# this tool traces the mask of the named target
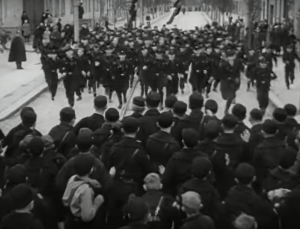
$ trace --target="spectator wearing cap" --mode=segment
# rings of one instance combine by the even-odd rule
[[[286,148],[281,156],[279,163],[279,166],[274,169],[270,171],[266,179],[264,179],[263,183],[263,187],[267,192],[272,190],[283,189],[293,190],[297,185],[297,176],[289,170],[291,169],[291,168],[294,164],[296,160],[297,154],[292,148]]]
[[[262,133],[264,138],[262,142],[257,146],[254,152],[253,164],[256,170],[257,174],[257,179],[260,183],[268,174],[270,170],[274,169],[279,166],[279,162],[282,155],[286,146],[284,142],[278,138],[277,139],[278,126],[276,122],[272,120],[266,119],[262,125]]]
[[[177,194],[179,188],[184,182],[188,181],[191,177],[190,170],[191,172],[193,160],[198,157],[209,157],[197,149],[196,147],[198,144],[198,133],[193,129],[184,129],[182,132],[182,138],[183,138],[182,142],[183,146],[182,150],[174,154],[170,159],[167,165],[164,173],[162,177],[162,182],[164,186],[164,190],[169,194],[173,196]]]
[[[278,128],[277,137],[278,138],[283,141],[285,141],[285,139],[287,136],[289,132],[289,127],[286,125],[287,115],[286,111],[282,108],[276,108],[273,112],[273,119],[277,124]]]
[[[150,158],[151,162],[152,162],[157,166],[163,165],[165,167],[172,156],[176,152],[180,151],[181,147],[180,145],[171,134],[171,129],[174,123],[173,117],[172,113],[168,112],[162,112],[158,119],[157,125],[160,130],[156,133],[152,135],[150,135],[147,141],[146,150],[146,151]]]
[[[110,174],[114,177],[114,193],[115,203],[112,208],[111,219],[109,219],[113,222],[118,222],[122,221],[122,217],[116,213],[120,212],[120,206],[123,206],[127,201],[129,196],[132,194],[138,195],[141,192],[144,178],[147,174],[153,172],[153,170],[149,159],[146,153],[141,144],[137,141],[136,136],[139,129],[140,123],[138,119],[128,116],[130,117],[125,117],[122,121],[122,130],[124,134],[124,138],[120,142],[113,145],[111,149],[110,153],[108,168],[110,170]]]
[[[204,138],[203,140],[199,142],[199,144],[198,149],[202,152],[206,153],[209,157],[213,156],[214,153],[216,149],[216,140],[221,133],[222,130],[220,121],[210,120],[204,127],[203,125]]]
[[[164,111],[170,112],[172,113],[173,108],[174,104],[178,101],[177,97],[175,95],[172,95],[168,96],[165,100],[165,106]]]
[[[45,228],[41,221],[36,218],[35,217],[31,212],[33,210],[34,206],[34,195],[33,191],[30,186],[29,186],[25,184],[20,184],[18,185],[12,189],[11,196],[12,201],[15,210],[10,213],[6,216],[4,218],[1,224],[2,228],[11,228],[15,229],[20,228],[30,228],[41,229]]]
[[[249,146],[249,151],[252,156],[256,147],[263,141],[262,131],[263,113],[262,111],[256,108],[255,108],[251,110],[249,114],[249,119],[251,126],[252,126],[250,131],[251,133],[248,146]]]
[[[75,174],[69,180],[62,199],[63,204],[70,210],[71,214],[67,215],[67,218],[65,227],[66,229],[81,228],[97,228],[96,221],[93,222],[93,218],[94,219],[98,210],[103,203],[104,199],[102,195],[96,195],[93,188],[97,188],[102,187],[98,181],[92,179],[90,176],[93,172],[94,166],[94,159],[83,154],[77,157],[74,161],[74,170]]]
[[[49,133],[49,136],[51,136],[54,142],[56,148],[58,152],[65,156],[66,156],[71,149],[75,146],[76,142],[76,136],[74,132],[74,125],[76,117],[74,108],[67,107],[63,108],[60,112],[60,124],[52,128]]]
[[[24,166],[19,164],[15,166],[8,169],[6,176],[6,184],[2,192],[2,196],[0,198],[1,205],[0,218],[2,222],[3,217],[9,213],[16,208],[16,206],[12,198],[14,188],[20,185],[25,185],[33,188],[27,184],[28,179],[26,169]],[[44,228],[50,229],[55,223],[53,215],[49,214],[46,216],[45,212],[50,208],[46,204],[46,202],[39,193],[34,193],[33,196],[34,206],[32,210],[33,215],[43,222]],[[48,222],[50,227],[46,227]],[[52,223],[49,221],[53,221]],[[47,212],[50,213],[50,211]]]
[[[147,110],[144,114],[139,120],[140,122],[139,131],[137,135],[137,139],[141,141],[144,146],[146,146],[146,143],[149,136],[157,132],[158,129],[156,124],[158,119],[160,115],[160,112],[158,111],[158,107],[161,101],[160,95],[157,93],[152,91],[150,92],[149,92],[146,98],[146,102]]]
[[[237,213],[241,213],[242,212],[251,216],[254,217],[257,222],[259,228],[279,228],[279,222],[278,218],[276,214],[273,210],[272,204],[268,202],[261,197],[256,193],[252,187],[252,184],[255,179],[255,169],[250,164],[244,163],[240,163],[235,170],[235,174],[237,185],[231,188],[225,200],[225,205],[226,213],[228,216],[226,220],[229,226],[232,223],[230,219],[233,216]],[[226,225],[224,221],[224,226]]]
[[[189,191],[193,191],[197,193],[201,196],[203,207],[201,212],[207,215],[214,219],[215,219],[220,211],[221,204],[220,197],[218,192],[211,183],[211,176],[210,178],[212,172],[213,166],[209,159],[204,157],[198,157],[193,160],[192,169],[193,178],[184,183],[182,186],[181,192],[184,193]]]
[[[215,227],[213,220],[208,216],[204,215],[200,212],[202,207],[203,207],[202,202],[201,196],[197,193],[193,191],[184,192],[181,196],[182,207],[187,216],[187,218],[183,223],[183,224],[180,229],[199,228],[214,229]]]
[[[201,122],[199,130],[199,138],[200,140],[204,140],[205,136],[205,127],[208,122],[212,120],[220,123],[220,120],[216,117],[218,110],[218,105],[216,101],[212,99],[208,99],[205,103],[204,107],[205,111],[205,114]]]
[[[250,131],[250,129],[249,127],[245,125],[244,120],[246,119],[247,113],[247,109],[244,105],[240,104],[235,104],[232,109],[232,113],[238,120],[238,121],[237,125],[235,129],[235,133],[239,136],[245,132],[246,131]]]
[[[228,114],[223,117],[222,122],[223,133],[217,138],[216,143],[217,151],[221,153],[223,152],[224,153],[228,154],[230,161],[230,166],[232,167],[236,167],[241,160],[243,159],[244,151],[244,143],[241,138],[241,137],[236,134],[235,133],[235,128],[237,127],[238,123],[238,119],[233,115]]]
[[[181,133],[183,129],[187,128],[191,128],[197,131],[199,131],[200,125],[204,115],[202,111],[204,100],[203,96],[199,93],[198,92],[194,92],[190,95],[189,100],[189,109],[191,110],[190,114],[181,121],[178,125],[178,133]],[[175,136],[176,140],[178,140],[180,143],[182,139],[183,138],[179,138]]]
[[[135,229],[133,228],[146,229],[150,227],[146,224],[149,222],[150,218],[150,210],[148,205],[145,200],[144,200],[140,197],[134,197],[130,199],[129,199],[128,203],[125,205],[123,213],[128,216],[130,221],[130,223],[129,224],[125,226],[120,228],[121,229]]]
[[[107,97],[105,96],[100,95],[94,98],[94,105],[95,113],[90,116],[86,117],[82,119],[75,125],[74,130],[75,134],[78,135],[79,130],[82,128],[87,128],[94,132],[95,131],[99,128],[101,128],[104,122],[105,122],[104,117],[104,113],[107,108]]]
[[[138,119],[142,117],[145,110],[145,99],[143,97],[137,96],[138,97],[134,97],[132,103],[132,110],[133,112],[131,116]]]
[[[107,164],[107,156],[112,145],[120,141],[123,136],[123,134],[121,130],[122,123],[119,121],[120,117],[119,111],[115,108],[110,108],[108,109],[107,109],[104,116],[105,120],[104,124],[94,132],[93,137],[93,154],[101,156],[101,159],[106,166]]]
[[[182,129],[185,123],[185,119],[187,116],[186,111],[187,113],[187,105],[185,102],[181,101],[176,101],[174,105],[173,104],[173,109],[174,125],[172,126],[171,133],[172,135],[176,140],[177,141],[181,143],[181,139],[182,139],[181,135]]]
[[[296,150],[298,150],[298,149],[295,143],[295,135],[292,133],[295,133],[296,130],[299,129],[299,124],[296,120],[295,117],[297,114],[297,109],[295,105],[291,104],[287,104],[284,106],[284,110],[285,110],[287,114],[287,118],[285,123],[286,125],[288,135],[286,139],[286,143],[291,147],[292,147]]]
[[[178,225],[179,213],[177,208],[173,207],[175,200],[173,197],[166,195],[161,191],[163,186],[162,185],[160,175],[156,173],[149,173],[145,178],[143,187],[146,192],[141,198],[149,205],[151,215],[151,219],[149,223],[151,228],[166,229],[171,229],[173,224]]]
[[[36,122],[37,118],[37,116],[35,112],[31,110],[26,110],[28,111],[23,112],[21,117],[22,119],[22,128],[15,132],[14,133],[12,137],[12,141],[10,145],[8,145],[8,148],[5,154],[5,157],[14,157],[19,156],[18,153],[19,155],[20,144],[25,137],[30,135],[31,136],[42,136],[40,132],[35,129]]]

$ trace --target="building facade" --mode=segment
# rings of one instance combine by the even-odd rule
[[[72,24],[74,15],[74,6],[78,4],[79,0],[0,0],[0,27],[10,28],[17,27],[21,26],[21,18],[23,11],[26,11],[30,21],[30,22],[34,28],[40,21],[42,14],[48,8],[50,12],[56,19],[61,18],[63,24],[70,23]],[[99,21],[104,18],[108,16],[110,21],[113,21],[115,19],[120,20],[126,18],[127,11],[122,4],[123,0],[82,0],[83,6],[85,11],[84,16],[85,19],[92,19],[95,21]]]

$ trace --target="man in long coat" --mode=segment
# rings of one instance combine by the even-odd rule
[[[13,39],[11,43],[10,54],[9,52],[9,57],[8,61],[11,62],[16,62],[17,69],[23,69],[22,66],[22,62],[26,62],[27,61],[26,56],[25,44],[23,39],[20,34],[20,31],[18,30],[15,37]]]

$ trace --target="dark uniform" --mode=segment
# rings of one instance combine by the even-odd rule
[[[201,53],[199,51],[200,47],[195,47],[195,51],[200,53],[194,55],[193,56],[191,62],[192,67],[189,81],[192,86],[193,90],[202,93],[202,91],[206,86],[206,84],[210,76],[210,72],[211,68],[209,59],[208,58],[206,53]]]
[[[267,63],[266,60],[261,60],[260,63],[260,67],[257,67],[254,74],[255,76],[254,80],[256,81],[257,94],[257,98],[259,105],[260,109],[265,112],[269,102],[269,92],[271,84],[271,80],[275,79],[277,77],[276,76],[271,69],[267,67]]]
[[[58,59],[56,50],[49,50],[47,55],[48,56],[43,58],[43,68],[45,75],[46,81],[48,85],[49,91],[50,91],[52,100],[54,100],[57,91],[58,83],[58,70],[60,67],[61,63],[62,62]]]
[[[166,89],[167,89],[167,96],[171,95],[175,95],[178,93],[179,81],[179,74],[177,73],[182,73],[182,69],[183,67],[181,63],[176,59],[174,51],[170,51],[169,54],[169,61],[167,62],[167,66],[166,70],[168,78],[168,81]]]
[[[74,105],[74,94],[76,89],[78,85],[78,80],[76,77],[75,71],[77,63],[76,60],[73,55],[73,50],[69,49],[68,51],[67,49],[68,56],[64,59],[64,63],[61,66],[59,70],[61,74],[63,74],[64,79],[63,80],[64,85],[66,93],[66,96],[68,100],[70,106],[73,107]]]
[[[123,101],[125,104],[127,101],[127,91],[129,87],[130,73],[131,75],[132,69],[132,65],[129,61],[125,59],[126,55],[124,51],[120,51],[119,54],[120,60],[114,63],[112,67],[113,80],[114,80],[113,84],[113,88],[116,92],[118,97],[119,103],[119,109],[121,109],[123,105]]]
[[[253,86],[254,84],[254,77],[255,79],[254,71],[257,66],[258,59],[256,54],[254,50],[249,50],[249,52],[247,56],[246,67],[247,65],[246,72],[246,76],[248,80],[247,85],[247,90],[249,90],[251,85]]]
[[[286,85],[288,89],[290,88],[290,84],[293,84],[295,77],[295,59],[297,59],[300,63],[300,59],[299,57],[295,51],[293,51],[293,47],[292,46],[288,46],[286,51],[283,56],[283,61],[285,65],[285,77]]]
[[[141,86],[141,96],[147,95],[148,94],[148,90],[151,84],[151,80],[152,75],[151,74],[151,68],[153,64],[153,59],[146,48],[147,47],[142,47],[141,49],[141,53],[138,59],[138,73],[139,79]]]

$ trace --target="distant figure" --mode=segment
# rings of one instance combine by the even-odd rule
[[[9,52],[9,57],[8,61],[11,62],[16,62],[17,69],[21,70],[22,69],[22,62],[26,62],[27,61],[26,57],[26,53],[24,39],[21,37],[20,30],[17,30],[16,36],[13,39],[11,43],[10,54]]]
[[[21,17],[22,26],[24,24],[27,19],[28,24],[29,22],[29,18],[26,12],[27,11],[23,11],[23,13]]]
[[[29,44],[30,40],[31,31],[30,24],[29,25],[28,20],[25,20],[21,28],[22,28],[22,34],[25,40],[26,43],[26,40]]]
[[[45,23],[45,21],[49,16],[50,14],[51,16],[52,18],[52,15],[50,13],[49,9],[47,10],[42,14],[41,21],[43,23]]]
[[[60,32],[62,32],[62,27],[61,18],[59,18],[57,24],[56,22],[57,30]]]
[[[7,34],[5,30],[2,30],[0,34],[0,41],[1,45],[4,50],[8,50],[8,48],[6,46],[7,42],[10,40],[10,36]]]
[[[79,12],[79,19],[83,19],[84,11],[83,5],[81,2],[78,8]]]

